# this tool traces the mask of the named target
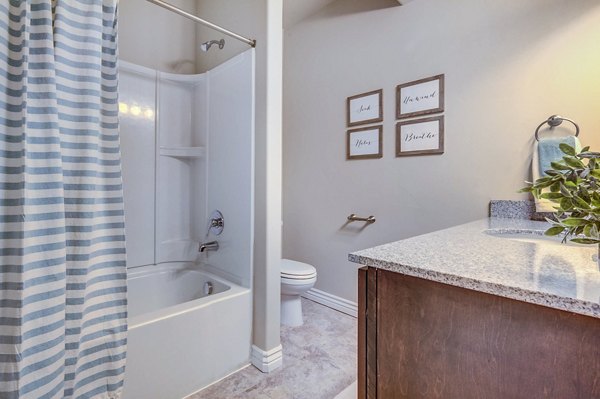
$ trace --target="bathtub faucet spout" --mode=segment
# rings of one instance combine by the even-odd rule
[[[204,252],[210,250],[211,250],[215,251],[219,249],[219,245],[217,241],[211,241],[213,242],[200,243],[199,248],[199,252]]]

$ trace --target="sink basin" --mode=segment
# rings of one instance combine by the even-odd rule
[[[573,247],[586,247],[585,245],[568,242],[562,244],[562,236],[549,236],[543,235],[543,232],[537,231],[512,231],[489,229],[484,231],[484,233],[494,237],[515,241],[540,245],[566,246]]]

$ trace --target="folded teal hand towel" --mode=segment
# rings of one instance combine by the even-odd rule
[[[575,149],[578,154],[581,150],[581,144],[578,138],[574,136],[564,136],[566,137],[548,138],[540,138],[538,145],[538,150],[539,170],[541,175],[545,176],[545,171],[551,169],[551,162],[560,161],[565,154],[560,150],[559,145],[563,143],[567,144]]]

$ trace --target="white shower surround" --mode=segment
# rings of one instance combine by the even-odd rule
[[[125,379],[125,399],[178,399],[198,390],[250,363],[252,323],[252,278],[254,201],[254,50],[248,50],[206,73],[198,75],[178,75],[159,72],[121,61],[121,82],[120,101],[126,110],[121,119],[121,133],[130,290],[128,361]],[[221,209],[225,218],[225,229],[220,236],[206,236],[208,216],[213,209]],[[198,254],[198,242],[219,241],[220,250]],[[208,278],[218,290],[221,285],[229,289],[201,298],[204,283]]]

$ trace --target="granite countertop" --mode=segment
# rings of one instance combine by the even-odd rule
[[[360,264],[522,301],[593,317],[600,318],[600,269],[596,261],[597,247],[572,244],[560,244],[560,239],[545,237],[543,233],[549,225],[545,222],[520,219],[488,218],[474,222],[356,252],[349,254],[349,260]]]

